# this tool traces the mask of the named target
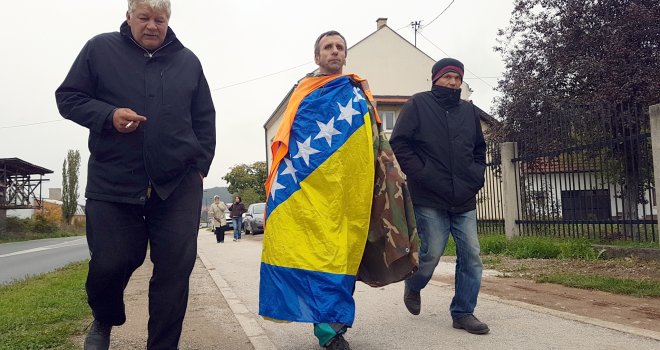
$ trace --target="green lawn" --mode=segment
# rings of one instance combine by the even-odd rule
[[[570,287],[586,289],[593,289],[618,294],[630,295],[640,297],[660,297],[660,284],[656,281],[644,281],[629,279],[615,278],[600,276],[572,274],[570,273],[564,273],[560,274],[552,274],[539,277],[536,282],[559,284]]]
[[[84,284],[87,272],[87,261],[69,265],[54,272],[31,278],[7,285],[0,286],[0,350],[55,349],[80,349],[80,345],[71,343],[71,335],[82,334],[86,326],[90,323],[91,313],[87,304]]]
[[[563,239],[546,237],[526,236],[519,237],[509,240],[503,235],[479,235],[481,250],[484,255],[484,262],[493,265],[499,264],[504,256],[516,259],[548,259],[548,264],[552,264],[552,259],[590,261],[595,262],[601,258],[597,252],[592,248],[593,241],[584,239]],[[548,272],[535,279],[538,282],[553,283],[576,288],[599,290],[612,293],[642,297],[660,297],[660,280],[631,279],[594,275],[586,275],[569,271],[561,273]],[[450,236],[444,255],[455,256],[456,252],[455,242]],[[634,248],[639,248],[639,244],[635,242],[619,242],[619,246]],[[523,272],[530,268],[523,263],[516,271]]]
[[[547,259],[576,259],[591,260],[597,258],[597,254],[592,247],[591,242],[585,239],[561,239],[541,237],[531,237],[527,236],[519,237],[509,240],[503,235],[479,235],[479,238],[482,254],[492,254],[509,256],[518,259],[534,258]],[[456,256],[456,247],[453,238],[450,236],[443,255]]]

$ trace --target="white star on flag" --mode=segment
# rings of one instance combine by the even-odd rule
[[[353,92],[355,96],[352,101],[353,102],[359,102],[361,100],[365,100],[359,92],[359,89],[357,87],[353,87]]]
[[[358,115],[361,113],[360,112],[352,108],[352,99],[349,99],[349,100],[346,105],[347,106],[342,106],[338,101],[337,103],[340,111],[340,115],[337,118],[337,120],[343,120],[347,121],[352,127],[352,118],[354,115]]]
[[[311,136],[306,139],[304,143],[300,143],[300,142],[296,140],[296,142],[298,146],[299,151],[298,152],[293,158],[303,158],[303,159],[308,167],[309,165],[309,159],[310,155],[315,154],[320,152],[310,146],[311,140]]]
[[[289,158],[284,158],[285,164],[286,164],[286,168],[283,170],[281,174],[284,175],[291,175],[293,178],[295,183],[297,183],[297,178],[295,174],[297,173],[297,172]]]
[[[320,130],[319,134],[313,139],[317,140],[315,139],[325,138],[329,146],[331,146],[332,138],[332,136],[341,134],[341,132],[335,129],[334,126],[334,118],[331,118],[329,122],[326,124],[321,123],[323,122],[317,121],[317,125],[319,126]]]
[[[281,189],[285,189],[286,187],[282,185],[277,182],[278,178],[278,174],[276,173],[272,183],[271,186],[270,194],[273,200],[275,200],[275,193],[276,191]]]

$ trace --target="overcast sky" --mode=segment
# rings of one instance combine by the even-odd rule
[[[413,43],[414,37],[409,22],[421,20],[426,27],[417,38],[417,47],[435,59],[451,56],[460,59],[466,67],[465,79],[474,91],[471,97],[485,111],[491,111],[497,78],[502,75],[503,65],[500,55],[494,52],[497,30],[507,26],[514,0],[456,0],[435,22],[430,22],[448,6],[452,0],[404,1],[396,0],[346,1],[194,0],[173,0],[170,26],[184,45],[193,50],[200,59],[210,86],[217,114],[217,148],[211,171],[205,181],[205,188],[227,185],[221,178],[233,165],[265,160],[264,123],[293,84],[306,73],[316,68],[313,62],[313,43],[319,33],[332,29],[337,30],[345,36],[350,47],[376,30],[376,18],[388,17],[388,26]],[[87,148],[87,129],[60,117],[55,103],[54,92],[66,75],[74,59],[87,40],[99,33],[116,31],[124,20],[127,4],[126,0],[38,0],[8,2],[0,13],[0,36],[3,47],[0,57],[0,158],[16,157],[54,171],[44,186],[45,197],[49,187],[61,187],[62,163],[69,148],[81,151],[81,200],[85,187],[89,152]]]

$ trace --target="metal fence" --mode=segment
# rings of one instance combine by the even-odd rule
[[[502,196],[502,182],[499,168],[500,162],[498,144],[489,141],[487,144],[487,165],[485,173],[485,182],[484,186],[477,195],[477,202],[478,234],[504,234],[504,220]]]
[[[658,241],[655,198],[648,107],[635,105],[617,105],[597,108],[581,106],[565,108],[558,112],[535,116],[536,125],[527,132],[523,129],[518,144],[518,157],[512,160],[516,164],[518,200],[518,221],[521,235],[537,235],[557,237],[579,237],[603,240]]]

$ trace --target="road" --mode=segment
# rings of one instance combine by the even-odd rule
[[[437,281],[432,281],[422,292],[422,313],[418,316],[412,316],[406,310],[402,301],[403,285],[399,283],[380,288],[371,288],[361,283],[357,284],[355,295],[357,309],[354,327],[348,331],[346,338],[354,349],[505,349],[591,349],[595,350],[616,349],[660,349],[660,335],[656,332],[647,337],[645,331],[631,332],[599,325],[597,320],[559,315],[551,310],[536,306],[510,302],[482,293],[476,311],[478,317],[489,324],[491,332],[483,336],[472,335],[452,328],[448,309],[453,293],[453,286]],[[200,230],[198,242],[198,253],[256,349],[319,349],[310,324],[291,323],[283,324],[263,320],[258,315],[258,293],[261,246],[263,235],[245,236],[240,243],[228,240],[223,244],[216,243],[213,235],[209,231]],[[442,261],[438,274],[452,273],[452,266]]]
[[[78,237],[71,237],[37,240],[4,244],[0,244],[0,284],[4,284],[30,276],[49,272],[73,262],[89,259],[89,253],[85,237],[76,236]]]

